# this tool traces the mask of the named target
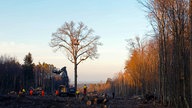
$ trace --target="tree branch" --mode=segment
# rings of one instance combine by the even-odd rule
[[[94,42],[99,39],[99,37],[95,37],[94,39],[85,45],[80,47],[78,50],[79,52],[82,48],[83,49],[88,46]]]
[[[80,59],[80,60],[77,64],[77,65],[83,61],[89,58],[91,56],[89,55],[85,57],[86,58]]]

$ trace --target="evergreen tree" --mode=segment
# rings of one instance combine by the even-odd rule
[[[23,75],[24,80],[23,78],[24,82],[23,80],[24,84],[23,82],[24,85],[24,89],[25,88],[29,89],[29,87],[34,86],[34,74],[33,70],[34,66],[32,57],[31,53],[28,53],[28,55],[26,55],[24,59],[24,63],[22,67],[23,67],[23,73],[24,77]]]

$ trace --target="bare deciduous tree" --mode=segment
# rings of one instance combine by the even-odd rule
[[[94,59],[94,58],[98,58],[97,49],[98,45],[102,45],[101,44],[99,41],[99,36],[94,35],[93,32],[95,32],[91,29],[90,29],[80,21],[76,27],[75,24],[72,20],[71,22],[65,22],[65,24],[61,27],[54,33],[52,34],[52,38],[50,44],[51,47],[55,48],[55,52],[56,51],[59,49],[64,50],[68,58],[68,60],[74,64],[75,86],[76,89],[77,87],[77,66],[83,61],[89,58]]]
[[[168,105],[174,104],[174,106],[179,107],[185,107],[189,108],[190,99],[189,90],[189,66],[188,68],[189,62],[189,36],[187,32],[188,24],[188,10],[189,4],[188,6],[189,1],[187,0],[171,0],[167,1],[157,0],[147,0],[146,5],[144,3],[144,6],[148,9],[149,13],[149,17],[151,21],[158,40],[159,40],[159,77],[160,85],[159,89],[161,97],[163,104]]]

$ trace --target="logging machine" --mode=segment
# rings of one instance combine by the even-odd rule
[[[57,69],[53,70],[53,73],[58,74],[61,76],[62,84],[63,85],[59,85],[58,89],[59,93],[59,96],[75,96],[75,93],[76,91],[74,87],[69,87],[69,78],[67,72],[66,67],[64,67],[59,70],[55,70]]]

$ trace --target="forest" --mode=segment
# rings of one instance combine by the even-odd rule
[[[149,40],[143,40],[138,37],[135,39],[131,39],[127,41],[127,46],[132,55],[127,59],[125,65],[125,69],[123,72],[119,72],[115,77],[111,83],[110,89],[114,91],[117,94],[123,96],[137,95],[152,94],[156,95],[163,105],[174,106],[178,108],[188,108],[192,107],[192,1],[186,0],[149,0],[146,2],[140,2],[145,8],[148,14],[149,20],[153,28],[154,32]]]
[[[26,90],[29,90],[31,88],[36,89],[34,88],[42,87],[48,93],[52,93],[53,91],[53,90],[57,89],[60,84],[62,84],[62,81],[61,76],[56,74],[52,72],[52,71],[57,68],[53,66],[55,65],[44,63],[40,63],[36,65],[33,62],[32,54],[30,53],[29,53],[25,56],[24,60],[24,64],[20,64],[15,58],[5,55],[1,56],[0,59],[0,77],[1,81],[0,82],[0,87],[3,89],[0,89],[0,94],[6,94],[12,91],[16,91],[17,92],[22,88],[26,88]]]
[[[105,84],[90,84],[89,88],[90,92],[95,90],[100,91],[114,92],[116,96],[127,97],[136,96],[134,95],[143,96],[149,94],[155,96],[159,102],[163,105],[168,106],[173,106],[177,108],[192,108],[192,0],[147,0],[144,2],[138,1],[144,8],[147,14],[150,23],[154,31],[144,39],[144,38],[137,37],[133,39],[127,39],[127,51],[131,54],[125,61],[124,70],[118,73],[112,78],[108,78]],[[20,64],[16,59],[8,56],[0,56],[0,87],[4,89],[0,89],[0,93],[7,93],[13,90],[18,90],[22,86],[26,88],[34,87],[38,87],[40,86],[51,93],[59,84],[62,84],[62,79],[51,71],[55,68],[52,64],[43,63],[35,64],[33,63],[32,54],[28,53],[24,58],[24,64]]]

